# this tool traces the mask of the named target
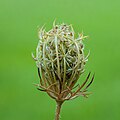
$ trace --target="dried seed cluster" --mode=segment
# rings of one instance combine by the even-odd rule
[[[44,28],[39,29],[39,42],[36,51],[36,58],[34,58],[36,61],[38,69],[38,73],[40,78],[40,84],[37,85],[39,90],[47,92],[49,96],[58,101],[64,102],[66,100],[72,99],[79,96],[80,95],[87,96],[86,90],[92,82],[94,77],[93,75],[91,82],[81,91],[81,90],[86,83],[90,75],[90,72],[84,83],[81,86],[77,85],[78,89],[74,92],[75,85],[79,78],[82,73],[83,73],[85,64],[86,64],[87,59],[88,58],[84,56],[84,50],[83,39],[87,37],[82,35],[84,34],[79,34],[78,38],[75,38],[74,33],[75,35],[72,25],[68,25],[63,23],[64,24],[56,25],[54,24],[52,29],[50,31],[46,32]]]

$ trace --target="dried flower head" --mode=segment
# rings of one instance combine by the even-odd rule
[[[50,97],[56,100],[56,102],[62,104],[65,100],[69,100],[77,97],[81,95],[85,97],[87,97],[88,93],[87,94],[87,89],[90,85],[94,78],[94,74],[91,81],[87,85],[86,84],[88,80],[90,76],[90,72],[88,75],[85,81],[81,86],[79,85],[75,86],[75,85],[78,80],[80,76],[84,71],[84,68],[88,58],[88,56],[85,57],[84,52],[84,47],[83,40],[88,36],[83,36],[83,34],[79,34],[77,39],[76,37],[75,39],[74,31],[72,25],[68,25],[63,23],[64,24],[57,25],[53,24],[53,28],[49,31],[47,33],[43,27],[39,30],[38,36],[39,34],[39,42],[36,51],[36,57],[33,56],[36,61],[38,72],[40,78],[40,82],[41,83],[37,84],[38,90],[46,92]],[[78,87],[77,90],[74,91],[74,87],[75,88]],[[83,88],[86,85],[86,86],[83,90]]]

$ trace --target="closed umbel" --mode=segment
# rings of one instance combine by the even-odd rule
[[[38,73],[40,78],[40,84],[37,85],[39,90],[47,92],[49,96],[53,98],[57,101],[63,101],[71,99],[76,97],[80,95],[86,96],[86,90],[88,86],[92,83],[93,79],[92,77],[92,80],[82,92],[81,91],[82,88],[86,83],[90,75],[90,72],[85,82],[80,86],[78,84],[78,89],[75,91],[71,91],[74,89],[75,85],[79,78],[82,73],[83,73],[85,64],[86,64],[87,58],[84,54],[84,50],[83,39],[87,37],[82,35],[84,34],[79,34],[77,39],[76,37],[75,39],[75,34],[72,25],[68,25],[63,23],[64,24],[56,25],[54,24],[52,29],[50,31],[46,32],[44,28],[41,28],[38,33],[39,37],[39,42],[36,51],[36,58],[35,58],[38,69]]]

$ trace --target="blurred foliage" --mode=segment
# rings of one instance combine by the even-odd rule
[[[99,0],[101,1],[95,0],[45,0],[0,0],[0,64],[0,120],[53,120],[54,118],[55,102],[49,98],[46,94],[39,92],[32,83],[38,83],[39,81],[36,65],[34,61],[31,56],[31,52],[34,52],[38,42],[38,28],[45,23],[46,25],[46,29],[49,30],[52,26],[54,19],[57,18],[57,22],[60,23],[64,22],[66,23],[73,24],[76,33],[84,31],[84,35],[89,35],[89,39],[84,41],[85,45],[86,53],[90,50],[91,54],[88,62],[86,66],[86,71],[80,79],[80,83],[84,80],[89,71],[96,72],[95,81],[89,89],[93,94],[87,99],[81,97],[75,100],[67,102],[63,105],[61,116],[63,120],[77,120],[81,119],[98,120],[119,120],[120,118],[119,110],[120,102],[119,90],[120,80],[120,63],[119,65],[120,57],[119,53],[120,45],[120,37],[119,33],[120,25],[120,6],[119,8],[120,0]]]

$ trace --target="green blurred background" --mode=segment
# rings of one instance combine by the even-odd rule
[[[69,24],[73,24],[76,33],[84,31],[84,35],[89,35],[89,39],[84,41],[85,45],[86,53],[90,50],[91,54],[88,62],[86,66],[86,71],[82,78],[84,78],[80,81],[84,80],[88,72],[91,71],[96,73],[95,80],[89,90],[93,92],[88,99],[80,97],[75,100],[67,102],[63,105],[61,116],[61,120],[120,120],[120,56],[120,32],[120,0],[0,0],[0,120],[54,120],[55,102],[51,99],[45,94],[37,90],[33,84],[39,82],[36,65],[34,61],[31,56],[31,52],[35,52],[36,47],[38,42],[38,27],[45,24],[48,31],[52,26],[54,19],[57,18],[57,22],[60,23],[64,22]]]

